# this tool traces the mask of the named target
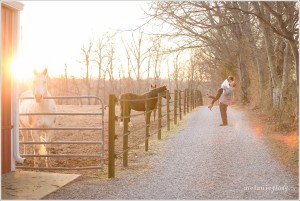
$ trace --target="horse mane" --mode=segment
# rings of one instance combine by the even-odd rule
[[[132,97],[136,97],[132,99],[138,98],[138,99],[142,98],[146,98],[147,96],[152,97],[157,97],[159,92],[163,92],[167,90],[167,87],[166,86],[162,86],[162,87],[155,88],[151,90],[148,92],[142,94],[126,93],[120,94],[118,99],[119,99],[116,103],[116,105],[118,101],[122,101],[123,97],[125,99],[131,99]]]
[[[150,97],[157,96],[158,93],[163,91],[167,90],[167,87],[166,86],[162,86],[162,87],[155,88],[153,89],[149,92],[148,93]]]

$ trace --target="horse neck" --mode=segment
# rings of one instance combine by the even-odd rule
[[[149,94],[150,97],[154,97],[158,96],[158,93],[162,92],[162,88],[156,88],[152,90],[151,90]]]

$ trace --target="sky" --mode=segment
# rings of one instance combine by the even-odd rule
[[[41,70],[47,67],[49,71],[49,75],[55,76],[63,74],[65,64],[73,67],[69,69],[69,74],[77,74],[81,72],[78,61],[80,56],[80,50],[83,44],[86,44],[90,38],[104,33],[109,30],[122,29],[131,29],[136,27],[142,23],[143,13],[141,8],[145,6],[147,2],[143,1],[19,1],[24,4],[24,8],[21,12],[21,26],[19,55],[15,65],[16,72],[24,79],[31,77],[34,68]]]

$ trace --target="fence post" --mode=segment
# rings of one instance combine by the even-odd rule
[[[162,120],[162,98],[161,93],[158,93],[158,139],[161,140],[161,136]]]
[[[167,103],[167,129],[169,132],[170,128],[170,99],[169,90],[166,91]]]
[[[200,92],[201,91],[197,90],[197,107],[201,106],[200,105]]]
[[[145,141],[145,150],[147,153],[149,146],[149,134],[150,120],[150,116],[149,103],[150,99],[149,101],[149,97],[147,94],[145,102],[146,112],[145,118],[146,126]]]
[[[193,89],[193,109],[195,109],[195,100],[196,98],[195,89]]]
[[[191,106],[191,112],[194,108],[194,91],[192,88],[190,94],[191,92],[191,104],[190,102]]]
[[[198,107],[197,106],[197,90],[194,90],[194,108]]]
[[[178,97],[179,103],[178,101],[179,105],[179,114],[180,120],[182,120],[182,116],[181,105],[181,90],[179,90],[178,93]]]
[[[183,102],[184,106],[184,115],[186,115],[186,107],[187,109],[186,104],[187,100],[186,102],[187,98],[187,89],[185,89],[184,92],[184,99],[183,97],[184,103]]]
[[[123,121],[124,125],[123,130],[123,166],[126,167],[128,166],[128,138],[129,132],[128,128],[129,116],[129,105],[127,100],[123,101],[124,106],[123,108],[123,112],[124,116]]]
[[[111,94],[109,96],[109,128],[108,126],[109,137],[108,141],[109,145],[108,153],[109,157],[108,166],[108,177],[110,178],[114,178],[115,176],[115,105],[116,99],[115,95]]]
[[[203,97],[201,91],[199,91],[199,106],[202,106],[203,104]]]
[[[175,126],[177,123],[177,109],[178,95],[178,90],[174,90],[174,122]]]
[[[197,107],[201,106],[200,105],[200,92],[201,91],[197,90]]]
[[[197,90],[194,90],[194,108],[198,107],[197,106]]]
[[[199,90],[197,90],[197,108],[199,105],[199,99],[200,101],[199,96],[200,98]]]
[[[198,101],[198,90],[195,90],[195,109],[198,105],[197,103]]]
[[[189,113],[189,112],[190,107],[189,109],[190,102],[190,91],[191,90],[187,89],[187,113]]]

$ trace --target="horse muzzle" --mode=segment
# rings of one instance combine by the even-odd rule
[[[35,99],[37,103],[41,103],[43,99],[43,96],[41,95],[35,95]]]

